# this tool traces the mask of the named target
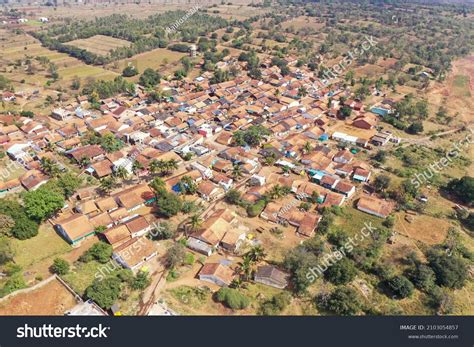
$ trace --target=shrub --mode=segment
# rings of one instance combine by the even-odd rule
[[[59,275],[64,275],[68,273],[70,268],[70,267],[69,263],[65,260],[61,258],[55,258],[51,267],[52,272]]]
[[[131,285],[132,289],[139,290],[143,290],[150,285],[151,281],[149,277],[147,272],[143,271],[139,271],[133,281]]]
[[[333,265],[328,267],[324,274],[326,279],[336,285],[345,284],[353,280],[357,273],[357,271],[352,261],[346,258],[344,258],[337,262]]]
[[[229,288],[221,288],[216,295],[216,300],[224,304],[230,308],[236,310],[245,309],[250,304],[250,300],[245,296],[235,289]]]
[[[80,258],[79,260],[83,262],[89,262],[95,260],[103,264],[107,263],[110,259],[112,255],[113,251],[112,246],[104,242],[100,241],[87,250]]]
[[[119,297],[121,290],[121,280],[116,277],[112,277],[101,280],[97,279],[86,289],[86,297],[95,301],[98,305],[104,309],[110,309],[115,302]]]
[[[362,308],[362,304],[360,298],[355,290],[351,288],[347,287],[338,287],[328,296],[321,295],[317,299],[316,303],[319,308],[332,312],[339,315],[354,315],[358,313]]]
[[[467,278],[467,268],[464,262],[460,259],[454,256],[448,256],[447,254],[430,252],[428,255],[429,265],[433,270],[436,276],[436,282],[441,286],[446,286],[444,287],[459,289],[463,287]]]
[[[266,205],[265,201],[263,199],[256,202],[257,203],[248,206],[247,209],[247,213],[249,217],[255,217],[259,215],[264,209]]]
[[[386,282],[388,286],[395,296],[395,297],[400,299],[408,297],[412,295],[414,289],[414,285],[404,276],[400,275],[401,276],[396,276]]]

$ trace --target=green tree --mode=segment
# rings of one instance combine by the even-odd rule
[[[139,271],[133,281],[131,285],[132,289],[139,290],[143,290],[148,287],[151,283],[151,279],[149,277],[148,273],[144,271]]]
[[[459,289],[463,287],[466,281],[468,275],[467,268],[465,262],[461,259],[454,256],[449,256],[445,253],[441,252],[431,251],[428,255],[429,265],[433,270],[436,276],[436,282],[440,285],[445,287]]]
[[[356,277],[357,271],[352,261],[346,258],[345,257],[331,266],[330,265],[324,274],[325,278],[334,284],[338,285],[345,284],[349,283]]]
[[[374,187],[377,192],[382,192],[389,187],[390,183],[390,177],[382,174],[376,177],[374,183],[373,182]]]
[[[9,236],[11,235],[11,231],[15,225],[15,222],[13,218],[8,215],[0,214],[0,237],[5,236]]]
[[[87,288],[85,293],[87,298],[91,299],[104,309],[110,309],[114,304],[119,297],[121,292],[121,280],[116,277],[112,277],[101,280],[97,279]]]
[[[250,304],[250,300],[245,296],[235,289],[231,288],[221,288],[216,294],[216,300],[223,303],[230,308],[234,310],[238,310],[245,309]]]
[[[63,196],[59,193],[43,187],[41,187],[36,190],[25,193],[23,198],[25,206],[26,213],[30,218],[40,222],[50,217],[65,205],[65,201]]]
[[[334,313],[338,315],[355,315],[361,311],[362,305],[360,298],[357,292],[353,289],[349,287],[337,287],[332,293],[327,296],[319,296],[316,302],[317,306],[323,309]]]
[[[226,201],[231,204],[239,205],[241,202],[241,194],[238,190],[234,189],[230,189],[226,194],[225,197]]]
[[[474,177],[466,176],[459,179],[454,179],[447,184],[447,190],[456,196],[460,200],[464,203],[470,206],[474,205]]]
[[[61,189],[62,193],[67,200],[69,198],[75,193],[82,183],[82,178],[72,173],[67,173],[60,175],[57,179],[55,183],[56,183],[57,187]]]
[[[135,66],[131,65],[127,65],[122,72],[122,76],[125,77],[132,77],[138,75],[138,70]]]
[[[181,211],[182,207],[182,201],[179,197],[172,193],[166,191],[162,191],[160,195],[157,197],[156,204],[157,205],[159,214],[160,214],[166,217],[170,217],[176,215]]]
[[[51,271],[56,274],[61,275],[65,275],[69,272],[70,268],[70,267],[69,263],[65,260],[61,258],[55,258],[51,267]]]
[[[408,297],[412,295],[414,289],[414,285],[404,276],[403,275],[399,275],[392,278],[387,281],[387,285],[395,296],[396,298],[400,299]]]
[[[0,236],[0,265],[3,265],[13,260],[13,259],[15,255],[15,251],[13,247],[9,238],[2,236]]]
[[[79,259],[80,261],[85,262],[89,262],[95,260],[103,264],[107,263],[110,259],[112,255],[113,250],[111,245],[102,241],[96,243],[87,250]]]
[[[167,250],[166,257],[166,266],[171,269],[173,269],[183,264],[186,256],[186,252],[185,247],[184,245],[178,242],[176,242],[172,247]]]

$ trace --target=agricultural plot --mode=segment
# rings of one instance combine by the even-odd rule
[[[187,55],[184,53],[176,52],[168,50],[169,49],[160,48],[151,51],[136,55],[133,57],[128,59],[124,59],[107,65],[107,68],[115,72],[120,73],[124,68],[130,64],[134,65],[138,70],[141,74],[147,68],[157,69],[161,69],[165,67],[165,65],[169,65],[175,68],[178,68],[178,63],[181,58]]]
[[[113,50],[120,47],[128,47],[132,44],[125,40],[115,38],[107,36],[101,35],[96,35],[86,39],[80,39],[68,42],[67,44],[73,46],[84,49],[92,53],[103,56],[106,56]]]

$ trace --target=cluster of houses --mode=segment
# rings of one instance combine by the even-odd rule
[[[12,162],[22,166],[27,171],[21,178],[0,182],[0,194],[7,194],[18,189],[35,190],[50,179],[40,164],[41,159],[48,158],[64,168],[65,159],[81,168],[81,174],[103,179],[124,168],[130,176],[150,177],[152,162],[174,161],[180,169],[165,181],[168,191],[182,194],[184,175],[196,183],[196,193],[205,204],[221,199],[231,188],[242,189],[242,200],[251,204],[257,202],[275,185],[287,187],[291,194],[267,204],[260,217],[274,223],[287,223],[294,226],[301,236],[312,237],[321,218],[321,208],[341,205],[354,198],[358,187],[371,179],[370,165],[357,159],[357,152],[368,148],[368,144],[383,145],[394,140],[390,133],[377,131],[378,116],[385,116],[385,103],[366,113],[362,101],[352,99],[350,90],[335,84],[321,88],[314,73],[296,66],[296,58],[286,57],[291,74],[282,76],[278,67],[262,64],[262,79],[258,80],[242,75],[224,83],[210,84],[211,73],[207,72],[193,80],[161,81],[159,87],[168,95],[163,102],[149,102],[146,91],[138,85],[133,96],[121,95],[101,101],[99,109],[91,109],[87,96],[80,96],[68,105],[57,105],[48,117],[29,118],[6,114],[0,116],[0,144]],[[140,214],[141,207],[153,203],[155,195],[145,182],[124,188],[107,197],[97,198],[93,193],[81,192],[73,200],[67,210],[54,220],[56,230],[72,245],[96,233],[114,248],[114,259],[127,268],[136,269],[157,254],[153,242],[145,237],[152,227],[144,215]],[[218,249],[236,253],[248,237],[246,230],[240,227],[233,213],[226,208],[209,212],[202,226],[188,237],[187,244],[190,249],[209,256]],[[199,278],[228,286],[233,272],[221,263],[208,263],[200,271]],[[360,210],[385,218],[394,206],[373,196],[362,196],[357,205]],[[245,132],[255,125],[269,133],[262,136],[263,146],[235,146],[234,135],[237,131]],[[278,269],[265,267],[257,272],[256,279],[284,288],[286,278]],[[113,138],[124,144],[120,149],[108,153],[101,143],[83,141],[92,133],[98,139]],[[300,208],[298,201],[315,196],[318,208],[306,211]],[[340,112],[343,107],[351,109],[351,117],[341,117]],[[223,69],[237,62],[221,62]],[[3,92],[3,98],[15,96]],[[338,130],[342,123],[346,132]],[[351,135],[352,128],[357,136]]]

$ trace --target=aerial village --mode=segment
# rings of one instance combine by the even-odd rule
[[[189,222],[189,214],[181,213],[174,222],[188,251],[198,257],[204,256],[203,264],[192,274],[193,280],[217,286],[229,286],[235,278],[236,259],[250,248],[261,245],[271,250],[271,239],[261,240],[262,232],[274,232],[289,240],[289,249],[316,234],[323,209],[338,206],[352,205],[361,211],[383,219],[389,216],[396,204],[377,195],[370,186],[373,168],[359,156],[381,146],[388,146],[401,140],[378,126],[378,118],[392,112],[393,100],[385,99],[375,88],[372,93],[379,96],[380,102],[371,110],[353,96],[349,87],[342,89],[336,81],[320,80],[306,67],[296,67],[297,59],[289,56],[285,59],[291,73],[282,77],[278,67],[263,61],[260,81],[243,74],[224,83],[210,84],[212,73],[204,73],[197,78],[178,81],[161,80],[159,87],[168,95],[159,102],[149,102],[145,89],[138,85],[133,96],[124,95],[102,100],[98,109],[91,108],[88,96],[78,96],[76,101],[66,105],[56,105],[49,117],[28,118],[5,114],[0,116],[0,141],[14,167],[21,165],[27,170],[22,176],[2,183],[0,189],[2,197],[23,191],[34,191],[51,180],[51,167],[74,172],[86,183],[71,196],[64,207],[48,220],[60,236],[74,248],[93,238],[109,244],[114,248],[112,258],[125,268],[136,272],[144,268],[153,270],[160,266],[156,260],[166,252],[150,234],[165,220],[176,217],[177,212],[159,213],[160,194],[174,194],[186,206],[199,206],[199,215]],[[254,281],[284,289],[288,284],[288,273],[271,264],[263,264],[256,269]],[[244,71],[246,63],[229,56],[218,63],[220,69],[238,68]],[[3,92],[3,101],[8,102],[19,96]],[[103,141],[121,146],[101,146]]]

